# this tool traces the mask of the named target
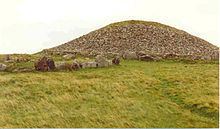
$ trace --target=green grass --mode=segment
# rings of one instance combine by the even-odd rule
[[[113,66],[108,68],[86,69],[70,72],[48,72],[44,73],[40,72],[18,73],[0,72],[0,127],[218,127],[219,123],[218,115],[219,111],[218,106],[219,102],[218,95],[218,64],[214,63],[196,63],[192,64],[184,62],[175,62],[171,61],[155,62],[123,61],[120,66]]]

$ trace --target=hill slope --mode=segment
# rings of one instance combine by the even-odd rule
[[[125,21],[111,24],[107,26],[92,32],[66,43],[56,47],[46,50],[48,51],[57,52],[68,51],[72,51],[82,53],[86,53],[89,55],[94,55],[102,53],[118,53],[120,54],[126,51],[139,52],[141,51],[147,54],[157,55],[162,57],[167,54],[173,54],[186,56],[190,56],[194,58],[205,59],[218,59],[218,52],[219,54],[218,47],[211,44],[204,40],[189,34],[188,33],[169,26],[154,22],[138,21],[130,20],[132,21]]]

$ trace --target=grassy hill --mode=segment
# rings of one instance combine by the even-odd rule
[[[218,112],[219,98],[218,93],[219,89],[218,84],[218,63],[196,63],[192,64],[185,62],[168,61],[152,62],[128,61],[124,60],[120,66],[113,66],[108,68],[86,69],[82,69],[78,71],[68,72],[30,72],[22,73],[0,72],[0,127],[214,127],[218,127],[219,123]]]

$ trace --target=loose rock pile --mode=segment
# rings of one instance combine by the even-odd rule
[[[218,59],[219,51],[218,47],[215,46],[202,39],[191,35],[186,32],[158,23],[154,22],[136,21],[126,21],[112,24],[83,36],[59,46],[47,50],[45,51],[53,53],[72,52],[79,53],[83,55],[94,56],[102,54],[106,55],[112,55],[116,54],[123,55],[123,53],[130,52],[130,54],[125,56],[125,58],[137,58],[134,53],[137,53],[141,51],[145,53],[145,55],[153,55],[162,58],[169,54],[177,55],[185,58],[196,59],[202,59],[207,60]],[[150,59],[146,56],[141,59],[148,60]]]

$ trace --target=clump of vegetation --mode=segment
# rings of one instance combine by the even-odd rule
[[[214,127],[218,128],[219,120],[218,115],[219,111],[218,107],[219,103],[218,92],[218,64],[214,63],[191,63],[170,61],[146,62],[130,60],[121,61],[121,65],[97,69],[83,69],[79,71],[67,72],[36,72],[16,73],[0,72],[0,127],[63,127]]]

